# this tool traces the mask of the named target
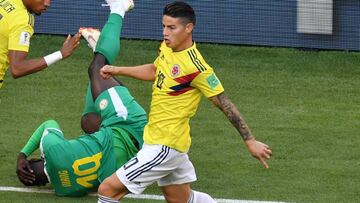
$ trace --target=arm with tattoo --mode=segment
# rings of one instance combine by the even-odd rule
[[[245,122],[245,120],[241,117],[239,112],[235,105],[228,99],[224,92],[210,98],[214,105],[218,107],[227,117],[234,127],[235,127],[242,137],[244,141],[246,141],[254,138],[248,126]]]
[[[256,140],[251,133],[249,128],[242,117],[241,117],[239,112],[235,105],[230,101],[224,93],[221,93],[217,95],[210,98],[214,105],[218,107],[227,117],[232,124],[237,130],[240,134],[245,142],[251,155],[258,159],[266,168],[270,168],[269,167],[265,160],[270,158],[272,152],[269,146],[263,143]]]

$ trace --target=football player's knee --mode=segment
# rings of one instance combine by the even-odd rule
[[[107,179],[105,179],[100,185],[98,189],[98,194],[100,195],[107,196],[107,192],[108,194],[109,192],[112,188],[111,189],[111,185]]]
[[[115,183],[114,184],[113,176],[109,176],[111,177],[106,178],[100,185],[98,189],[98,194],[113,198],[114,197],[120,192],[119,189]]]
[[[188,198],[189,199],[188,197],[180,196],[178,195],[180,194],[173,193],[163,192],[163,194],[165,198],[167,203],[182,203],[187,202]]]
[[[171,197],[172,196],[165,195],[164,196],[167,203],[173,203],[177,200]]]
[[[82,115],[81,122],[81,127],[85,133],[86,133],[90,134],[98,131],[100,127],[101,121],[101,116],[95,113],[88,113],[83,116]]]
[[[184,203],[188,201],[185,200],[183,201],[178,199],[171,196],[166,196],[165,194],[165,199],[167,203]]]

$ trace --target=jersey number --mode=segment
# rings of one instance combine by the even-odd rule
[[[124,170],[126,170],[139,162],[137,158],[138,157],[135,157],[129,161],[125,164],[124,165]]]
[[[72,166],[75,174],[82,177],[77,178],[76,181],[79,185],[81,185],[86,188],[90,188],[94,185],[88,182],[98,179],[97,178],[97,173],[96,173],[100,166],[100,161],[102,157],[102,153],[100,151],[99,153],[94,155],[90,157],[86,157],[75,161]],[[90,165],[88,164],[92,164],[94,165],[90,168],[85,169],[81,169],[81,166]]]
[[[158,74],[157,87],[160,89],[162,89],[162,86],[164,82],[165,76],[160,70]]]

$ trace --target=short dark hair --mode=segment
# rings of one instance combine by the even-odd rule
[[[45,185],[49,182],[46,175],[44,171],[44,160],[42,159],[30,159],[29,162],[30,167],[33,171],[35,176],[35,180],[31,183],[27,182],[24,181],[19,178],[20,181],[26,186],[41,186]]]
[[[186,24],[191,23],[195,25],[196,21],[196,18],[195,13],[192,7],[188,4],[184,2],[180,1],[174,1],[174,2],[167,4],[164,9],[163,14],[174,18],[181,18],[184,24]]]

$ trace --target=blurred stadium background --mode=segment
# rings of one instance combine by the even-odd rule
[[[197,12],[197,25],[194,35],[196,41],[212,43],[199,43],[198,47],[209,64],[214,67],[229,96],[239,108],[257,137],[272,147],[274,155],[269,162],[271,169],[266,171],[250,156],[235,131],[223,115],[204,98],[197,113],[191,123],[193,140],[190,156],[195,165],[199,180],[193,185],[195,189],[205,191],[217,198],[315,203],[342,202],[359,202],[360,174],[359,149],[360,141],[358,135],[360,123],[360,68],[360,0],[244,0],[228,1],[202,0],[189,2]],[[81,134],[80,120],[88,78],[86,69],[93,55],[83,40],[80,48],[68,59],[57,63],[44,71],[15,80],[7,73],[4,85],[0,92],[0,186],[24,187],[16,180],[15,167],[17,154],[35,128],[46,119],[55,119],[60,123],[67,138],[73,138]],[[101,8],[102,0],[84,1],[52,0],[52,8],[40,17],[36,17],[35,28],[36,33],[31,42],[30,57],[40,57],[59,49],[64,40],[64,36],[53,36],[77,32],[78,28],[86,26],[101,28],[108,16],[108,8]],[[135,10],[127,14],[122,34],[127,40],[122,40],[122,51],[115,64],[121,65],[132,65],[152,62],[156,56],[162,31],[161,19],[163,6],[170,1],[151,0],[136,2]],[[79,199],[55,197],[51,194],[17,193],[1,191],[0,202],[95,202],[97,198],[89,197]],[[121,77],[134,96],[145,109],[149,109],[151,84]],[[145,190],[147,194],[162,194],[156,186]],[[162,202],[151,200],[137,200],[127,199],[122,202]],[[304,52],[297,48],[326,50]]]
[[[188,2],[193,6],[197,13],[198,24],[194,35],[196,41],[201,42],[253,45],[310,48],[349,50],[360,50],[360,0],[272,0],[268,1],[260,0],[224,0],[220,1],[208,0],[189,0]],[[108,13],[107,9],[101,9],[101,1],[95,0],[81,0],[75,2],[71,0],[63,0],[59,1],[52,1],[52,8],[36,20],[35,28],[37,33],[58,34],[75,33],[80,26],[91,26],[101,28],[107,18]],[[162,24],[161,26],[162,9],[168,1],[158,0],[149,0],[145,1],[138,1],[135,10],[127,14],[122,37],[137,39],[161,39]]]

